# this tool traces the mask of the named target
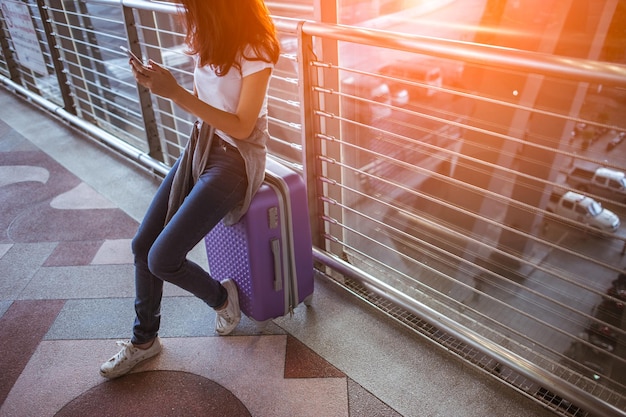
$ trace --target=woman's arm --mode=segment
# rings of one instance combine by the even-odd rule
[[[138,83],[150,89],[152,93],[170,99],[186,111],[236,139],[245,139],[251,135],[264,100],[272,70],[268,68],[249,75],[243,78],[238,107],[234,113],[225,112],[207,104],[201,100],[193,93],[180,86],[168,70],[151,61],[149,69],[138,67],[131,61],[133,72]]]

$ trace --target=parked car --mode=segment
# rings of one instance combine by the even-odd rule
[[[568,191],[563,194],[555,192],[551,195],[547,208],[548,212],[554,213],[574,222],[581,223],[608,232],[616,232],[620,225],[620,220],[616,214],[609,210],[602,207],[600,203],[589,197],[572,191]]]
[[[583,192],[587,192],[616,201],[626,202],[626,173],[613,169],[604,167],[590,168],[579,166],[575,166],[567,173],[567,181],[569,185]]]

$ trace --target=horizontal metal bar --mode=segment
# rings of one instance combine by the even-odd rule
[[[166,13],[172,14],[177,12],[177,8],[176,4],[168,2],[140,0],[83,0],[89,3],[93,3],[111,5],[115,6],[116,5],[143,10]]]
[[[307,35],[376,46],[417,53],[448,59],[460,60],[465,62],[533,73],[581,82],[587,82],[626,88],[626,65],[582,59],[480,44],[401,33],[328,24],[318,22],[306,21],[302,26],[303,33]]]
[[[281,12],[292,13],[300,15],[313,14],[314,12],[313,3],[307,5],[301,4],[293,4],[280,2],[270,1],[266,1],[265,3],[268,8],[271,12]]]

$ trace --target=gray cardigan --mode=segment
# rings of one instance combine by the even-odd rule
[[[192,133],[180,159],[179,165],[174,177],[169,199],[168,210],[165,222],[166,225],[178,209],[204,170],[207,163],[212,141],[215,134],[213,127],[201,121],[197,121],[194,125]],[[248,209],[252,198],[263,182],[265,174],[265,165],[267,152],[266,145],[269,136],[267,116],[263,116],[258,119],[252,134],[244,140],[232,139],[244,159],[248,183],[245,197],[242,203],[234,208],[225,216],[224,221],[225,225],[232,225],[238,222]]]

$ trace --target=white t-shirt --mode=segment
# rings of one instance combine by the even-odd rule
[[[241,71],[237,68],[233,66],[225,76],[218,77],[214,71],[210,66],[198,67],[199,60],[196,56],[196,67],[194,73],[194,81],[196,90],[199,98],[203,101],[214,107],[231,113],[235,112],[238,106],[243,77],[253,74],[267,68],[273,68],[273,64],[265,61],[257,60],[253,61],[245,60],[241,60]],[[259,115],[261,117],[267,114],[267,104],[268,100],[266,92],[264,99]],[[217,130],[216,133],[223,139],[236,146],[233,139],[221,131]],[[246,55],[251,55],[249,49]]]

